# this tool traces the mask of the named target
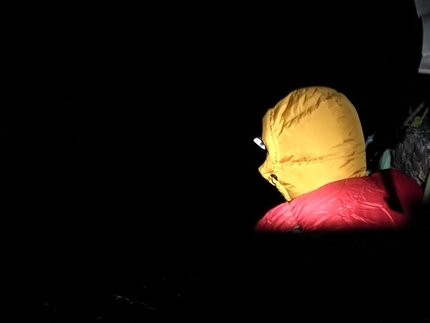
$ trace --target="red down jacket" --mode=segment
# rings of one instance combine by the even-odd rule
[[[286,232],[298,228],[303,232],[349,231],[375,229],[385,230],[403,228],[410,224],[415,208],[421,203],[423,191],[415,180],[394,169],[380,170],[368,176],[340,180],[329,183],[315,190],[299,196],[289,202],[282,203],[272,209],[262,218],[258,221],[255,227],[255,231]]]

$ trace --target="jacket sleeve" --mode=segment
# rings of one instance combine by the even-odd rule
[[[255,231],[260,232],[268,231],[269,232],[286,232],[291,231],[299,227],[295,217],[292,213],[290,203],[286,202],[273,208],[263,217],[258,221],[255,227]]]
[[[369,176],[340,180],[324,185],[318,189],[298,197],[290,202],[284,203],[269,211],[257,224],[256,231],[280,231],[284,232],[293,229],[291,226],[298,226],[304,232],[350,231],[375,229],[386,230],[403,228],[411,223],[415,209],[421,203],[423,192],[415,180],[394,169],[389,169],[373,173]]]

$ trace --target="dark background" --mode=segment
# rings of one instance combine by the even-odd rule
[[[0,106],[1,180],[0,253],[2,322],[17,322],[39,314],[47,322],[104,321],[128,315],[138,318],[167,311],[171,316],[210,320],[234,309],[260,304],[262,314],[266,307],[257,301],[235,306],[245,293],[225,301],[222,296],[264,280],[257,271],[243,275],[242,269],[259,265],[253,249],[247,246],[253,225],[272,207],[282,202],[282,196],[260,176],[257,169],[264,159],[264,153],[251,140],[261,132],[261,120],[265,112],[291,91],[302,86],[321,85],[332,87],[345,94],[357,108],[366,137],[375,131],[394,131],[406,117],[410,107],[415,107],[429,96],[429,77],[418,73],[422,42],[422,26],[413,1],[361,1],[357,2],[313,1],[251,3],[240,6],[225,2],[209,2],[202,4],[134,4],[111,1],[61,2],[6,1],[0,4],[0,44],[1,66]],[[139,311],[116,304],[113,295],[129,295],[133,288],[151,285],[153,289],[142,296],[142,290],[135,293],[142,304]],[[294,280],[295,292],[302,298],[318,279],[302,288],[300,279],[307,280],[309,267],[298,265],[295,270],[304,274]],[[190,296],[177,303],[161,291],[166,287]],[[277,266],[266,259],[268,268],[274,269],[273,277],[277,277]],[[274,244],[268,254],[284,247],[284,242]],[[323,271],[313,264],[311,276]],[[267,301],[268,308],[276,307],[276,302]],[[235,314],[253,317],[238,310]]]

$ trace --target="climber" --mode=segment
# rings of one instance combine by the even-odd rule
[[[358,114],[354,106],[345,95],[331,88],[322,86],[314,86],[294,90],[266,112],[263,118],[262,137],[254,140],[266,153],[266,159],[259,169],[260,174],[279,190],[286,201],[270,210],[255,225],[255,231],[286,232],[297,230],[304,232],[350,231],[376,229],[398,229],[407,227],[411,222],[415,209],[421,201],[423,192],[421,187],[413,179],[396,169],[387,169],[376,172],[368,173],[366,167],[366,145]]]

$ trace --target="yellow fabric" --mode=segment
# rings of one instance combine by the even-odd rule
[[[267,111],[263,118],[263,127],[262,138],[267,150],[267,156],[265,161],[259,168],[260,174],[279,190],[288,202],[298,196],[316,189],[330,182],[342,179],[366,176],[366,166],[365,141],[359,117],[355,108],[345,95],[333,89],[326,87],[317,86],[298,89],[290,93],[273,107]]]

